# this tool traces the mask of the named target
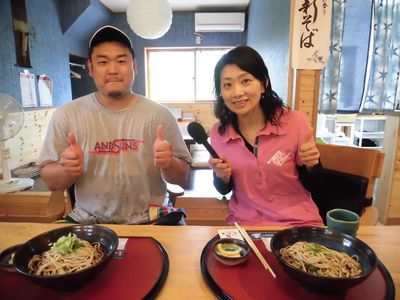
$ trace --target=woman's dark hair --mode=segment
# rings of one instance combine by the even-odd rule
[[[265,121],[275,125],[279,125],[279,118],[283,112],[283,108],[287,107],[282,100],[272,89],[271,80],[270,81],[268,70],[262,58],[258,52],[252,48],[247,46],[238,46],[223,55],[217,63],[214,70],[214,92],[217,100],[214,109],[214,114],[219,119],[221,124],[218,129],[218,130],[221,135],[225,133],[226,127],[228,124],[232,124],[237,131],[238,129],[238,124],[237,115],[233,113],[227,108],[221,95],[221,70],[227,65],[236,65],[241,69],[249,73],[259,80],[265,88],[260,104],[265,117]]]

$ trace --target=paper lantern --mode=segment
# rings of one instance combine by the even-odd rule
[[[172,10],[167,0],[131,0],[126,11],[128,23],[133,31],[139,36],[146,39],[156,39],[162,37],[170,28],[172,21]]]

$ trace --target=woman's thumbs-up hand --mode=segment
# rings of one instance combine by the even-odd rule
[[[83,172],[83,160],[84,154],[79,144],[77,144],[76,138],[73,133],[69,133],[68,138],[70,145],[61,153],[60,158],[59,164],[63,167],[65,173],[73,177],[79,177]]]
[[[154,165],[162,169],[167,168],[169,167],[173,158],[173,156],[172,147],[170,143],[164,139],[164,136],[163,129],[162,125],[158,125],[157,128],[157,136],[155,141],[153,145],[154,161]]]
[[[313,132],[312,128],[310,128],[306,135],[302,138],[299,144],[298,149],[300,158],[303,163],[306,167],[310,168],[318,164],[319,160],[319,152],[313,139]]]

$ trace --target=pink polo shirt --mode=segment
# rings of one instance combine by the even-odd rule
[[[300,163],[297,156],[299,142],[306,137],[309,130],[309,125],[301,112],[285,110],[284,114],[280,117],[280,126],[268,124],[259,134],[258,151],[257,157],[247,149],[241,136],[236,132],[232,126],[228,126],[225,133],[222,137],[218,132],[219,123],[214,124],[211,130],[211,144],[219,155],[228,158],[232,164],[232,173],[234,185],[232,196],[229,202],[230,213],[226,220],[229,225],[235,222],[245,225],[277,225],[281,226],[300,225],[323,225],[323,222],[309,192],[302,186],[296,168]]]

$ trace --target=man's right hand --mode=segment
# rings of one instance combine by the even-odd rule
[[[83,172],[83,160],[84,154],[79,144],[77,144],[75,135],[73,133],[69,133],[68,138],[70,145],[61,153],[59,163],[62,167],[65,173],[74,178],[78,178]]]
[[[217,177],[218,177],[226,183],[228,183],[230,179],[232,173],[232,169],[231,164],[229,160],[223,157],[219,158],[219,159],[211,157],[208,162],[209,166],[215,173]]]

